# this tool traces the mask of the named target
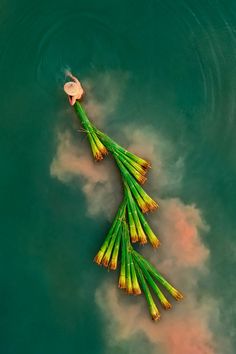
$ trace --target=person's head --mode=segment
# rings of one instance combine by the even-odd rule
[[[65,82],[64,89],[65,93],[70,96],[75,96],[80,94],[81,92],[81,88],[74,82],[67,82],[66,84]]]

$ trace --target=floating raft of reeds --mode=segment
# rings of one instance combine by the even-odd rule
[[[102,160],[109,152],[113,157],[121,174],[123,185],[124,195],[113,222],[110,229],[107,234],[104,241],[94,259],[98,265],[102,265],[108,269],[115,270],[119,267],[119,273],[118,286],[129,294],[139,295],[143,293],[147,301],[150,314],[153,320],[160,319],[160,312],[154,300],[154,295],[164,309],[171,309],[171,304],[164,293],[168,292],[175,300],[181,300],[184,296],[166,280],[148,260],[135,250],[133,244],[138,243],[143,245],[149,242],[152,247],[156,248],[161,244],[155,232],[151,228],[146,220],[144,214],[150,211],[153,211],[159,207],[157,202],[146,193],[141,185],[145,184],[147,171],[151,165],[149,161],[139,157],[123,148],[107,135],[96,128],[89,119],[83,107],[78,100],[74,106],[77,115],[87,135],[91,148],[94,159],[98,161]]]

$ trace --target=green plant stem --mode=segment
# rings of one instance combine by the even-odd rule
[[[136,259],[136,260],[145,277],[147,282],[152,288],[154,292],[160,301],[162,305],[165,309],[170,309],[171,307],[171,305],[166,298],[162,292],[154,281],[150,274],[147,270],[143,263],[137,258]]]
[[[137,263],[135,261],[135,267],[137,272],[138,278],[145,296],[147,301],[150,313],[153,320],[156,320],[160,318],[160,314],[158,309],[153,299],[150,291],[147,284],[142,272]]]
[[[134,250],[133,253],[135,257],[135,259],[139,260],[143,265],[156,280],[163,285],[172,296],[177,300],[181,300],[183,297],[183,295],[168,282],[155,268],[155,267],[148,262],[144,257]]]
[[[145,234],[147,235],[150,242],[154,248],[155,248],[159,247],[160,243],[159,239],[157,237],[154,233],[149,225],[146,220],[144,216],[140,210],[138,206],[135,205],[139,218],[144,230]]]

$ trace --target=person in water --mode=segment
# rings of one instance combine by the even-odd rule
[[[78,79],[74,76],[73,76],[71,72],[67,71],[66,74],[69,77],[73,80],[74,81],[72,81],[65,83],[64,88],[65,93],[68,95],[69,102],[72,106],[75,104],[76,100],[80,100],[82,97],[84,93],[84,91]]]

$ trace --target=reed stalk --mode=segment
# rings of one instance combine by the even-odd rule
[[[153,320],[155,321],[159,319],[160,317],[160,313],[154,301],[148,286],[146,281],[140,268],[137,262],[135,262],[135,266],[140,284],[143,291],[148,304],[149,310],[150,313]]]
[[[154,278],[164,287],[165,287],[168,292],[178,301],[183,299],[183,296],[180,291],[179,291],[175,288],[158,272],[154,266],[149,263],[146,259],[137,252],[134,250],[133,252],[135,259],[143,265],[152,276]]]

